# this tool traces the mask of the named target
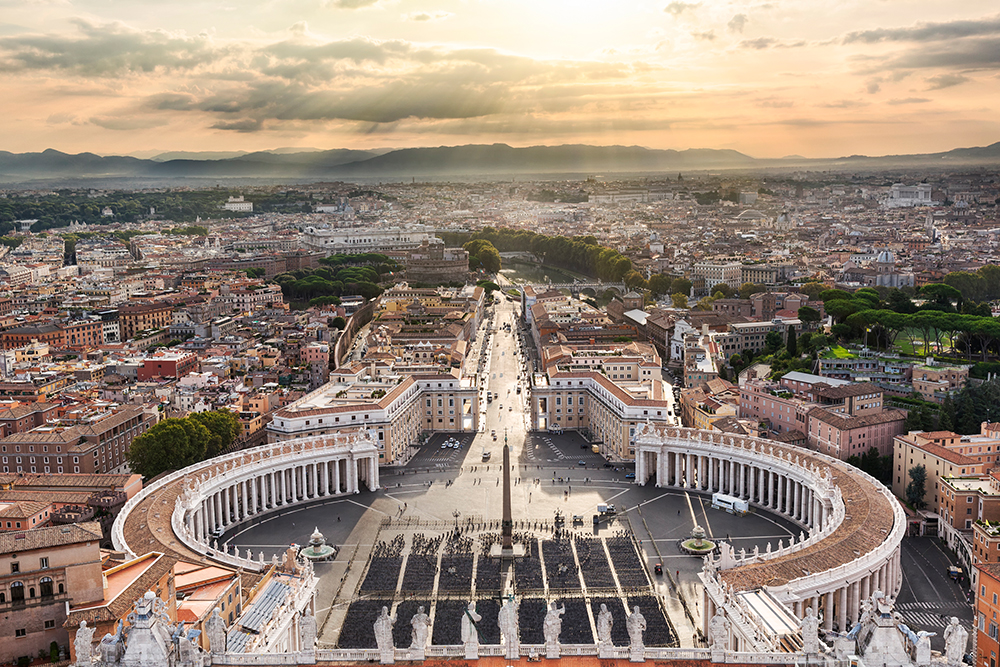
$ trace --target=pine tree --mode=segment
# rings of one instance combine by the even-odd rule
[[[786,350],[791,358],[798,358],[798,354],[796,332],[793,325],[789,325],[787,333],[786,346]]]

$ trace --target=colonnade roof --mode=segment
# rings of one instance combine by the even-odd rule
[[[821,469],[829,468],[832,483],[840,489],[845,506],[845,516],[843,522],[831,535],[800,550],[781,556],[720,572],[721,579],[735,590],[745,590],[768,586],[780,586],[807,575],[828,571],[845,564],[877,548],[887,539],[893,527],[894,515],[890,500],[870,481],[844,463],[833,463],[810,456],[808,452],[796,448],[782,447],[787,451],[791,449],[804,454],[806,464],[817,463]]]

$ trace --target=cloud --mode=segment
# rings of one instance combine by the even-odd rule
[[[380,0],[333,0],[331,4],[333,7],[343,9],[357,9],[371,6],[377,3]]]
[[[970,80],[969,78],[958,74],[944,74],[931,77],[926,81],[930,84],[928,90],[937,90],[952,87],[966,82]]]
[[[262,121],[255,119],[242,119],[231,121],[221,121],[211,125],[212,129],[217,129],[233,131],[245,133],[254,132],[258,131],[262,129]]]
[[[888,100],[886,104],[893,105],[901,105],[916,104],[925,103],[931,101],[930,99],[926,98],[918,98],[911,97],[907,98],[897,98]]]
[[[428,12],[424,11],[420,11],[402,15],[403,19],[409,21],[420,22],[439,21],[444,20],[452,16],[452,13],[444,11]]]
[[[866,85],[866,92],[869,94],[874,94],[879,93],[881,89],[880,82],[877,80],[869,80]]]
[[[188,70],[205,65],[223,56],[227,50],[215,44],[206,34],[193,37],[161,31],[140,31],[119,23],[98,24],[76,18],[77,35],[19,35],[0,38],[0,69],[15,70],[63,70],[82,76],[118,76],[130,73],[147,73],[158,69],[171,70]]]
[[[969,37],[1000,34],[1000,16],[973,20],[960,20],[938,23],[919,23],[911,27],[897,28],[882,28],[848,33],[843,39],[843,43],[874,43],[890,41],[913,41],[922,42],[948,40]]]
[[[742,40],[736,45],[741,48],[760,50],[775,48],[798,48],[803,47],[807,44],[804,40],[786,41],[771,37],[761,37],[749,40]]]
[[[1000,37],[957,40],[935,47],[916,47],[891,58],[883,65],[892,68],[953,68],[957,69],[976,68],[995,69],[1000,67]]]
[[[676,17],[689,10],[693,10],[700,7],[701,3],[688,3],[677,0],[675,0],[664,8],[664,12],[672,15]]]
[[[732,32],[737,32],[742,34],[745,26],[748,23],[749,19],[747,15],[740,13],[735,15],[734,15],[727,25],[728,30]]]
[[[695,32],[691,33],[694,38],[699,40],[706,41],[713,41],[717,38],[713,30],[702,32]]]
[[[135,116],[96,116],[89,119],[90,123],[106,129],[120,131],[128,131],[145,129],[149,129],[162,126],[167,124],[167,120],[160,118],[152,117],[147,114]]]

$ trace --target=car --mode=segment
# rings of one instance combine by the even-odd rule
[[[446,444],[442,444],[441,447],[441,449],[447,449],[448,447],[448,445]]]
[[[511,405],[509,406],[508,407],[508,411],[512,411],[512,405]]]
[[[503,407],[503,406],[504,405],[500,404],[499,408],[502,412]]]
[[[635,479],[636,476],[635,473],[627,473],[625,476],[626,479]]]
[[[578,465],[582,466],[586,466],[587,464],[588,463],[584,460],[579,460],[578,463]]]
[[[662,575],[662,564],[660,563],[656,563],[654,567],[654,573],[657,575]]]

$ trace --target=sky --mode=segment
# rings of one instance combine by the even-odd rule
[[[499,143],[520,146],[580,143],[678,149],[697,148],[734,149],[755,157],[873,155],[933,152],[1000,142],[1000,14],[996,0],[659,0],[65,0],[0,0],[0,149],[19,153],[45,150],[144,155],[158,151],[255,151],[282,147],[373,148]]]

